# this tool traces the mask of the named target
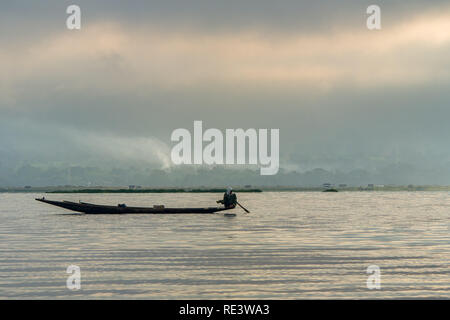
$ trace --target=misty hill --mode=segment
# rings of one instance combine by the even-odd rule
[[[275,176],[260,176],[258,168],[244,168],[238,169],[222,167],[211,167],[189,166],[173,168],[165,170],[132,166],[125,168],[88,167],[76,166],[65,167],[61,166],[51,166],[23,165],[13,169],[5,167],[0,165],[0,187],[16,187],[31,186],[35,187],[50,186],[123,186],[136,185],[147,187],[220,187],[228,185],[239,186],[283,186],[316,187],[326,183],[338,185],[343,184],[350,186],[364,186],[368,184],[403,185],[413,184],[418,185],[450,185],[450,174],[442,168],[433,168],[426,170],[419,170],[411,165],[405,164],[391,165],[372,171],[356,169],[347,172],[326,170],[319,168],[302,172],[282,170]]]

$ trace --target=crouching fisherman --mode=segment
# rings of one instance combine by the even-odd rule
[[[227,208],[235,208],[237,203],[237,197],[235,193],[234,194],[231,187],[228,187],[226,192],[224,193],[223,200],[218,200],[217,203],[225,204],[223,205]]]

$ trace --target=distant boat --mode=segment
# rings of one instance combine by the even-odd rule
[[[323,190],[323,192],[338,192],[338,190],[333,188],[330,188]]]
[[[156,206],[147,208],[145,207],[129,207],[124,204],[120,204],[116,206],[99,205],[81,202],[59,201],[46,200],[45,198],[39,198],[35,200],[52,205],[73,211],[88,214],[210,214],[221,211],[234,209],[234,207],[230,208],[220,207],[187,208],[166,208],[163,206]]]

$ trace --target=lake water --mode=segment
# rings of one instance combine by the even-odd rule
[[[74,214],[33,200],[41,194],[0,194],[0,298],[129,299],[265,299],[354,298],[450,298],[450,194],[446,192],[394,192],[284,193],[269,192],[257,194],[238,194],[239,201],[252,212],[248,214],[236,208],[237,217],[226,217],[222,214],[204,215],[104,215],[94,216]],[[221,194],[53,194],[46,198],[109,204],[125,203],[129,205],[146,206],[161,204],[168,206],[213,206]],[[73,292],[66,287],[68,265],[78,265],[81,271],[81,289]],[[381,289],[367,289],[367,268],[370,264],[379,266],[381,273]]]

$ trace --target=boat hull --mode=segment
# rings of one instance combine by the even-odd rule
[[[215,207],[193,208],[153,208],[137,207],[115,206],[98,205],[81,202],[79,203],[67,201],[53,201],[39,198],[35,200],[45,203],[66,209],[72,211],[88,214],[212,214],[221,211],[233,209],[234,208]]]

